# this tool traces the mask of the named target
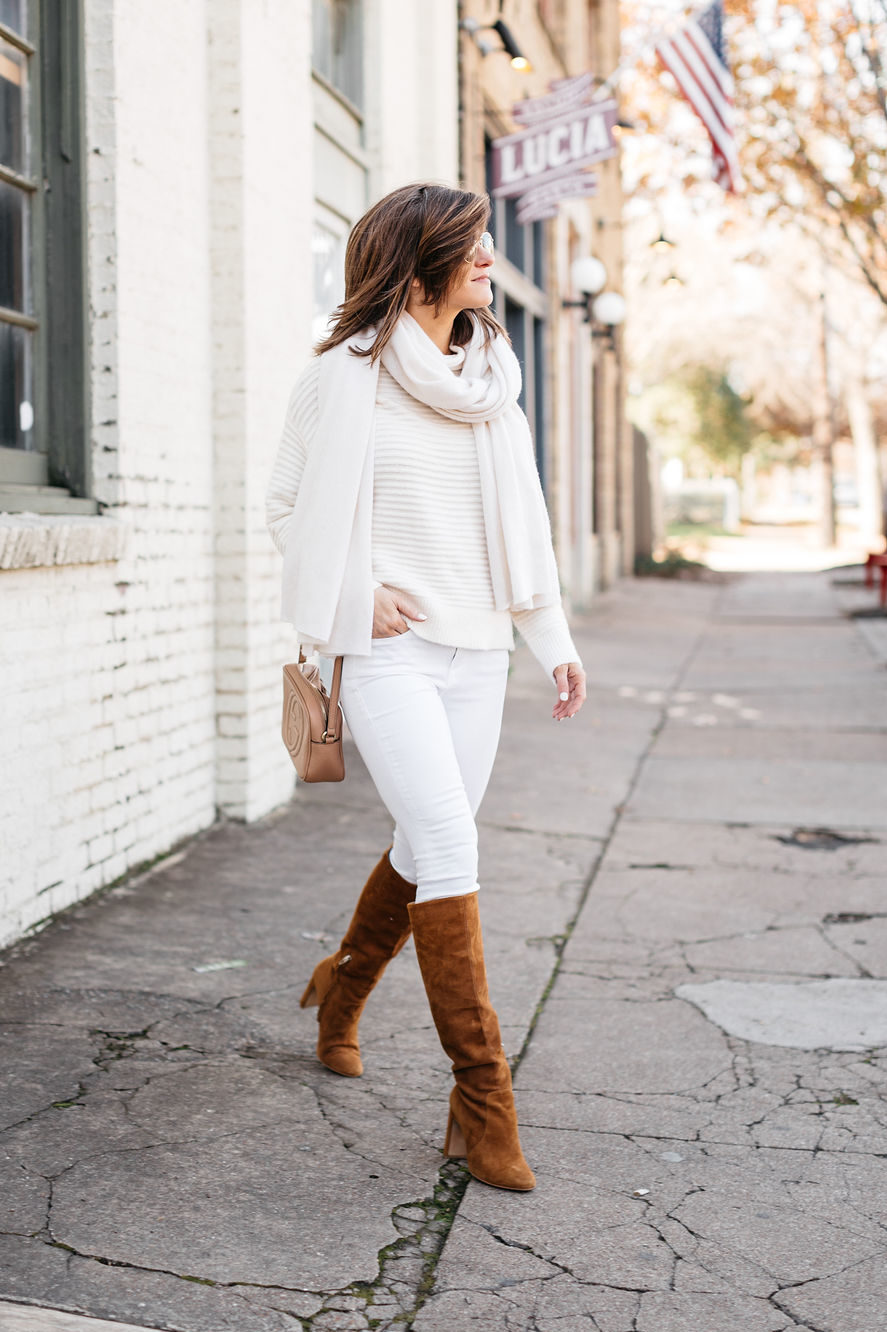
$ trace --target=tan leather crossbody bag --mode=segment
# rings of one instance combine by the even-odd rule
[[[343,658],[335,657],[330,696],[326,693],[318,667],[307,663],[304,653],[300,650],[299,661],[283,666],[283,695],[282,737],[299,776],[305,782],[335,782],[343,780],[345,773],[342,740],[343,719],[339,701]]]

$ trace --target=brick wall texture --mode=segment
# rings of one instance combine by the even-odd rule
[[[222,815],[253,819],[289,797],[294,777],[278,733],[280,664],[293,652],[290,632],[278,623],[279,561],[264,528],[263,497],[291,386],[307,354],[311,313],[312,134],[309,0],[154,0],[84,0],[93,493],[125,532],[119,559],[0,572],[0,659],[4,718],[0,746],[0,942],[8,943],[58,910],[161,855]]]

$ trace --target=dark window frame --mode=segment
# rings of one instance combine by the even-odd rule
[[[0,511],[26,508],[38,512],[97,512],[97,504],[89,498],[91,487],[85,193],[84,30],[82,0],[33,0],[28,7],[29,28],[18,45],[30,48],[28,105],[30,148],[29,175],[38,185],[32,192],[28,234],[31,275],[30,311],[34,342],[34,448],[0,448]]]
[[[497,248],[497,268],[493,268],[494,312],[509,332],[523,371],[520,404],[527,415],[533,437],[537,469],[544,490],[548,481],[548,462],[546,446],[549,403],[548,367],[548,297],[546,289],[546,246],[545,223],[518,224],[516,216],[516,199],[491,197],[491,228]],[[492,160],[491,133],[485,134],[486,189],[490,189]]]

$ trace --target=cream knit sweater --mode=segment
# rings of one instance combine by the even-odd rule
[[[472,426],[451,420],[410,396],[381,365],[375,411],[372,547],[374,581],[409,594],[428,619],[411,622],[412,632],[431,641],[464,648],[512,648],[514,624],[549,676],[557,664],[579,660],[561,605],[512,612],[495,610],[487,550],[475,440]],[[267,522],[277,548],[283,553],[287,528],[307,456],[307,443],[317,430],[319,358],[314,358],[297,382],[290,399],[281,443],[267,495]],[[465,353],[460,349],[447,358],[455,374],[460,370]]]

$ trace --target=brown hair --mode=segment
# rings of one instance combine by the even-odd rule
[[[370,348],[350,350],[377,360],[407,305],[413,278],[419,278],[428,301],[438,313],[466,265],[466,257],[489,221],[490,205],[487,196],[429,183],[398,188],[381,199],[356,223],[348,239],[345,258],[346,297],[336,310],[334,327],[314,348],[319,354],[374,326],[377,334]],[[459,346],[470,341],[475,321],[483,327],[487,341],[497,334],[508,336],[487,307],[456,315],[452,340]]]

